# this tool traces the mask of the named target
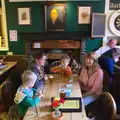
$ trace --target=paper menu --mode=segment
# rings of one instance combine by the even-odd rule
[[[65,100],[64,104],[61,104],[59,107],[59,109],[79,109],[80,107],[79,100]]]

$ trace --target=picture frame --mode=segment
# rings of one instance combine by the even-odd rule
[[[21,25],[31,25],[31,11],[30,7],[24,7],[22,8],[18,8],[18,24]]]
[[[91,36],[93,38],[100,38],[105,37],[106,31],[106,14],[102,13],[93,13],[92,16],[92,25],[91,29],[92,27],[91,33],[92,31]]]
[[[45,5],[45,31],[64,31],[65,23],[65,16],[66,8],[66,4],[60,3],[61,4],[57,4],[53,3],[54,4],[49,4]]]
[[[91,20],[91,13],[92,11],[91,6],[78,6],[78,24],[90,24]]]
[[[67,97],[62,99],[66,100],[65,101],[63,105],[59,107],[59,110],[63,112],[82,112],[82,101],[81,97]],[[53,101],[54,97],[52,97],[51,99],[51,103]],[[54,108],[51,109],[54,110]]]

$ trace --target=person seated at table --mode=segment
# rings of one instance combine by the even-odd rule
[[[69,56],[62,56],[60,60],[61,62],[61,64],[57,66],[51,68],[52,73],[53,72],[56,72],[64,75],[68,77],[68,78],[72,76],[72,72],[70,66],[69,68],[70,58]]]
[[[44,87],[45,80],[46,82],[48,79],[47,73],[46,75],[45,72],[44,67],[46,62],[47,56],[46,54],[40,51],[39,52],[36,52],[35,56],[34,54],[35,59],[34,57],[35,60],[32,66],[28,66],[30,67],[28,69],[32,70],[37,76],[37,79],[35,83],[34,88],[39,89]]]
[[[43,97],[43,93],[42,91],[36,92],[36,89],[32,88],[34,85],[36,81],[37,77],[35,73],[30,70],[26,70],[22,75],[22,84],[18,89],[15,96],[14,100],[17,105],[18,103],[18,110],[21,116],[21,117],[25,117],[24,116],[29,107],[33,107],[40,102],[41,97]]]
[[[94,53],[90,53],[86,54],[86,55],[84,59],[84,65],[81,70],[80,77],[79,75],[80,86],[81,86],[84,105],[87,105],[91,103],[97,99],[101,93],[102,92],[103,84],[103,71],[100,67],[97,62],[96,54]]]
[[[100,66],[102,69],[107,71],[108,72],[110,77],[112,77],[112,75],[114,71],[114,65],[118,60],[120,56],[120,49],[118,48],[113,48],[103,54],[98,58],[98,62]]]

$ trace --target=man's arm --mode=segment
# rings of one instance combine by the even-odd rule
[[[99,48],[99,49],[95,51],[96,55],[99,57],[104,53],[110,49],[109,46],[105,45],[107,46],[103,46]]]

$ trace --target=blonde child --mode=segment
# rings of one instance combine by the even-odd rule
[[[36,81],[37,77],[35,73],[30,70],[26,70],[22,75],[22,84],[18,89],[14,99],[15,103],[18,104],[18,108],[19,112],[22,117],[24,116],[26,112],[29,107],[33,107],[40,102],[41,97],[43,97],[43,94],[40,90],[36,95],[36,89],[31,88],[34,86],[34,85]]]
[[[61,60],[61,64],[58,66],[52,67],[51,70],[53,72],[55,72],[63,74],[66,76],[71,77],[72,76],[72,72],[70,67],[69,66],[70,60],[71,60],[69,56],[62,56],[60,62]]]

